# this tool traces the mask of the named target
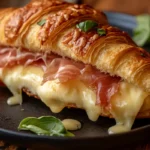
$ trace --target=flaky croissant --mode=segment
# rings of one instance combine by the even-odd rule
[[[150,54],[139,47],[134,43],[127,33],[109,25],[107,21],[106,16],[101,12],[97,11],[90,7],[86,5],[80,5],[68,3],[62,1],[56,0],[34,0],[27,5],[21,8],[12,8],[4,9],[0,10],[0,43],[3,47],[7,46],[24,48],[31,52],[38,53],[36,52],[50,54],[51,52],[55,54],[75,60],[75,61],[90,65],[95,67],[102,72],[107,73],[111,76],[115,76],[120,77],[122,81],[132,84],[138,88],[142,89],[146,93],[145,97],[149,96],[150,88]],[[99,35],[96,30],[91,30],[87,32],[82,31],[81,29],[77,27],[77,24],[87,20],[91,20],[97,22],[98,26],[96,27],[102,29],[107,33],[103,36]],[[110,109],[104,110],[98,115],[110,116],[115,117],[115,114],[112,113]],[[145,113],[145,108],[144,111],[138,116],[146,117],[150,117],[150,113]],[[32,96],[32,92],[24,88],[24,90]],[[133,118],[137,116],[132,116]]]
[[[140,48],[135,45],[135,44],[126,33],[108,25],[107,20],[105,16],[102,12],[99,12],[86,5],[80,5],[72,4],[55,0],[35,0],[30,3],[24,7],[15,9],[11,8],[2,10],[0,12],[0,44],[26,48],[33,51],[41,51],[52,52],[66,56],[85,63],[91,64],[96,67],[102,71],[110,73],[112,75],[117,75],[121,77],[129,82],[133,83],[141,87],[150,92],[150,86],[149,69],[150,63],[149,54],[144,51]],[[85,20],[89,20],[91,19],[97,21],[99,25],[99,27],[105,29],[107,33],[106,36],[99,36],[95,31],[91,31],[88,35],[75,27],[77,23]],[[37,22],[43,19],[47,20],[43,26],[39,26]]]

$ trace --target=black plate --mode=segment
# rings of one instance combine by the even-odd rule
[[[54,114],[39,100],[34,99],[24,95],[24,101],[22,106],[18,105],[14,106],[8,106],[6,102],[7,98],[12,94],[5,88],[0,88],[0,138],[7,141],[19,144],[24,146],[28,146],[36,148],[47,149],[47,148],[64,149],[74,149],[81,148],[85,149],[97,148],[102,149],[106,148],[127,147],[131,145],[137,144],[139,142],[141,143],[150,139],[150,119],[136,120],[133,127],[132,131],[120,134],[108,135],[107,131],[109,127],[115,124],[115,120],[102,117],[99,117],[99,119],[96,123],[89,120],[86,114],[83,110],[71,109],[64,109],[60,114]],[[18,132],[17,129],[19,123],[22,119],[26,117],[33,116],[40,117],[38,116],[51,115],[61,118],[59,119],[72,118],[79,120],[82,124],[82,129],[74,132],[76,136],[73,138],[49,137],[47,136],[38,136],[29,132]],[[128,15],[115,13],[105,12],[109,20],[112,25],[117,26],[126,31],[132,36],[132,30],[136,25],[136,21],[134,17]]]

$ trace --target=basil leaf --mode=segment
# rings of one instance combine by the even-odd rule
[[[45,21],[47,20],[43,19],[38,22],[36,23],[40,26],[42,26],[47,22]]]
[[[81,23],[77,24],[77,28],[81,29],[82,31],[87,32],[94,28],[98,26],[98,23],[94,21],[90,20],[85,20],[87,21],[79,22]]]
[[[99,28],[98,27],[97,32],[100,36],[106,35],[106,31],[104,29]]]
[[[58,119],[54,117],[50,116],[43,116],[38,118],[34,117],[30,117],[23,119],[20,123],[18,127],[19,130],[28,130],[33,132],[39,135],[54,136],[74,136],[73,134],[66,130],[61,121]]]
[[[150,45],[150,16],[148,15],[139,15],[141,16],[137,16],[137,27],[134,29],[133,34],[133,39],[138,46],[143,46],[149,43]]]

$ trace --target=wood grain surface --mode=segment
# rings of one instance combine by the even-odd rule
[[[8,143],[5,142],[1,140],[0,143],[0,150],[37,150],[37,149],[33,149],[28,147],[23,147]],[[119,148],[115,148],[115,150],[150,150],[150,144],[141,144],[143,145],[138,144],[137,146],[133,147]],[[44,150],[42,149],[38,149],[39,150]],[[52,150],[56,150],[54,149],[49,149]],[[111,149],[114,150],[114,148]],[[111,150],[110,148],[109,150]]]

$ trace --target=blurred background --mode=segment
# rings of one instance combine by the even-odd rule
[[[83,0],[83,2],[89,4],[93,6],[97,9],[103,10],[106,11],[114,11],[126,13],[136,15],[143,13],[150,13],[150,0]]]
[[[66,1],[87,3],[87,4],[91,5],[97,9],[105,11],[114,11],[126,13],[136,15],[143,13],[150,13],[150,0],[66,0]],[[31,0],[0,0],[0,7],[17,6],[23,5]]]

